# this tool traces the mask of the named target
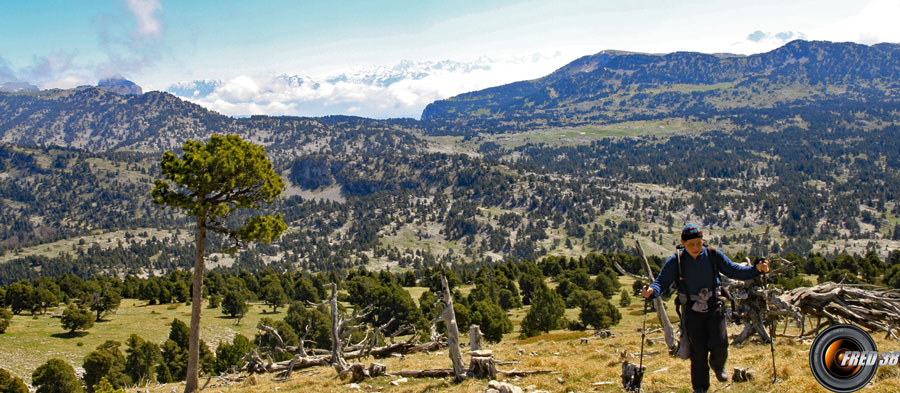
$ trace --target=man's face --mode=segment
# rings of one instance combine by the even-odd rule
[[[682,244],[684,245],[686,251],[690,254],[692,258],[697,258],[702,250],[703,241],[702,238],[695,238],[686,241],[682,240]]]

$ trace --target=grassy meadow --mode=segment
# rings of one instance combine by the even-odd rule
[[[146,302],[133,299],[123,299],[119,309],[86,331],[79,331],[71,335],[61,327],[59,318],[52,317],[52,312],[42,315],[31,316],[28,312],[15,316],[5,334],[0,334],[0,366],[29,381],[31,373],[50,358],[62,358],[78,368],[82,365],[84,356],[95,350],[97,346],[108,340],[116,340],[123,344],[120,348],[124,353],[126,339],[132,334],[136,334],[147,340],[162,344],[168,337],[171,321],[177,318],[189,325],[191,311],[190,306],[183,303],[148,306]],[[213,349],[220,341],[230,341],[238,332],[252,339],[256,331],[256,325],[261,317],[283,318],[285,308],[279,308],[278,313],[269,314],[270,308],[259,304],[251,304],[247,313],[238,326],[234,324],[237,320],[222,314],[220,309],[209,309],[204,306],[201,337]]]

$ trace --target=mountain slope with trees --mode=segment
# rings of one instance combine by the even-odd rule
[[[886,43],[869,46],[857,44],[797,40],[769,52],[749,56],[719,55],[685,52],[659,54],[607,51],[581,58],[542,78],[514,83],[460,95],[428,105],[421,116],[423,120],[446,125],[445,129],[436,128],[434,132],[462,133],[467,127],[487,132],[507,132],[537,127],[581,125],[632,120],[690,116],[711,116],[731,113],[735,109],[815,106],[819,101],[840,100],[861,103],[874,101],[897,103],[900,98],[900,45]]]
[[[684,53],[657,56],[609,51],[579,60],[542,79],[499,88],[512,110],[519,110],[512,98],[531,94],[522,85],[576,82],[544,106],[549,110],[565,100],[596,111],[606,107],[591,100],[604,94],[628,95],[648,105],[619,105],[623,118],[660,118],[656,120],[583,119],[593,125],[554,134],[548,123],[520,122],[512,111],[500,110],[493,121],[456,112],[460,117],[378,120],[341,116],[317,118],[275,117],[228,118],[160,92],[121,96],[92,88],[0,95],[0,136],[11,144],[0,145],[0,215],[5,223],[0,242],[0,284],[50,274],[74,273],[86,278],[99,273],[163,274],[191,263],[190,222],[150,205],[150,184],[158,177],[161,150],[177,150],[186,137],[203,140],[214,132],[231,132],[266,147],[266,154],[288,185],[283,196],[262,210],[282,214],[289,228],[279,241],[230,256],[218,252],[226,244],[220,236],[210,238],[211,267],[257,270],[270,266],[280,269],[347,270],[357,267],[423,269],[441,261],[456,264],[509,260],[535,260],[544,255],[626,251],[632,238],[643,240],[652,254],[669,253],[677,239],[677,228],[686,220],[697,220],[709,228],[710,240],[735,253],[749,254],[759,242],[762,227],[773,226],[770,244],[777,252],[805,255],[811,251],[884,255],[900,246],[900,181],[897,174],[899,104],[892,98],[896,82],[896,45],[865,45],[797,41],[769,53],[745,57]],[[773,97],[809,84],[813,81],[827,93],[779,101]],[[620,133],[594,133],[590,127],[620,127]],[[543,112],[530,105],[521,112],[538,117]],[[485,91],[464,95],[477,102]]]

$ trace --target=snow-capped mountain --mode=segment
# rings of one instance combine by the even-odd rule
[[[169,86],[165,91],[222,113],[235,116],[258,114],[279,115],[304,115],[343,114],[381,118],[392,117],[418,117],[428,103],[457,94],[522,79],[529,79],[545,74],[562,65],[564,61],[558,54],[549,56],[528,56],[499,59],[483,57],[467,62],[451,60],[429,61],[402,61],[392,66],[355,67],[319,75],[280,74],[264,76],[240,75],[227,80],[200,80],[180,82]]]
[[[184,98],[201,98],[207,96],[223,83],[221,80],[197,80],[193,81],[180,82],[169,86],[166,91],[177,96]]]

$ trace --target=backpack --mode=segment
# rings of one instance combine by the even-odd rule
[[[671,288],[675,287],[679,295],[678,299],[675,303],[677,315],[682,318],[681,307],[687,304],[688,295],[683,283],[683,262],[681,257],[684,250],[683,245],[677,245],[675,254],[678,264],[678,278],[666,292],[671,292]],[[721,290],[721,294],[730,301],[732,310],[736,310],[736,304],[733,297],[725,287],[718,284],[720,281],[720,273],[717,265],[718,261],[712,258],[719,259],[716,247],[704,243],[707,249],[707,253],[709,256],[713,271],[717,284],[713,290]]]
[[[680,319],[679,324],[680,336],[675,348],[675,355],[682,359],[691,359],[691,345],[690,340],[684,325],[684,319],[681,312],[681,307],[686,306],[688,298],[687,291],[683,283],[683,269],[681,256],[684,251],[683,245],[676,246],[676,256],[678,263],[678,278],[666,292],[670,293],[673,285],[679,294],[678,299],[675,303],[676,312]],[[704,244],[707,248],[707,252],[710,258],[715,278],[719,279],[718,261],[712,260],[714,254],[718,259],[718,254],[715,247]],[[732,308],[732,318],[736,318],[736,303],[728,290],[723,286],[717,284],[715,289],[721,289],[722,294],[730,301]],[[736,323],[739,321],[732,321]]]

